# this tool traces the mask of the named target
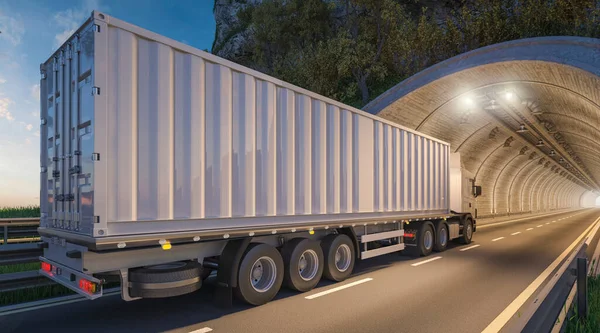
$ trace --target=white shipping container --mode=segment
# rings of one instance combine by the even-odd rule
[[[42,227],[95,238],[194,231],[222,230],[268,226],[322,225],[328,223],[396,218],[401,219],[449,214],[449,148],[448,144],[298,87],[100,13],[95,13],[41,68],[42,152],[41,193]]]

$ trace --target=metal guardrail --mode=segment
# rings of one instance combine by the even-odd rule
[[[0,266],[32,263],[39,262],[39,257],[44,252],[38,246],[39,237],[37,230],[41,219],[37,218],[4,218],[0,219],[0,229],[3,237],[0,241]],[[38,274],[37,270],[21,272],[0,274],[0,292],[5,292],[46,285],[53,284],[52,281]]]

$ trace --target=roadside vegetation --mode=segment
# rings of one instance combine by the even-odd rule
[[[584,320],[579,320],[576,315],[576,302],[574,312],[575,314],[568,318],[565,333],[595,333],[600,332],[600,275],[595,277],[588,277],[588,300],[589,316]]]
[[[353,106],[362,107],[374,98],[405,79],[439,62],[465,52],[489,45],[516,39],[545,36],[569,36],[600,37],[600,7],[596,0],[561,1],[541,0],[488,0],[436,1],[439,7],[448,8],[448,15],[440,15],[423,6],[434,1],[364,0],[264,0],[256,5],[249,5],[238,12],[238,23],[229,30],[223,43],[214,43],[212,52],[217,53],[237,32],[251,31],[251,37],[244,40],[234,39],[234,43],[241,43],[240,50],[232,54],[220,54],[233,61]]]
[[[24,206],[20,207],[0,207],[0,218],[18,218],[39,217],[40,215],[40,210],[39,206]]]

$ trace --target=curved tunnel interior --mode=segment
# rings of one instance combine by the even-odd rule
[[[545,37],[501,43],[463,54],[440,63],[402,82],[377,98],[365,107],[366,111],[450,143],[452,152],[460,153],[462,167],[472,184],[481,186],[483,192],[478,198],[469,192],[463,205],[464,211],[474,211],[479,218],[541,212],[567,208],[595,206],[600,192],[600,39],[569,37]]]

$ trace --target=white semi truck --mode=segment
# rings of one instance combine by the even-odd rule
[[[450,153],[448,144],[343,104],[96,11],[41,67],[41,222],[39,230],[43,250],[41,274],[93,300],[103,295],[103,285],[119,280],[123,299],[171,297],[197,291],[211,271],[216,271],[218,300],[229,303],[233,295],[255,306],[272,300],[283,285],[305,293],[315,287],[322,277],[339,282],[350,276],[356,261],[403,250],[423,257],[434,251],[444,251],[450,239],[470,243],[477,225],[470,213],[462,213],[465,199],[474,197],[467,178],[461,171],[459,155]]]

